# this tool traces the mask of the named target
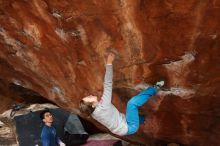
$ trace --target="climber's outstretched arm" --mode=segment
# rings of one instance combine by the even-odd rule
[[[113,80],[112,82],[113,78],[113,66],[112,64],[115,58],[115,55],[113,53],[109,53],[107,58],[106,65],[106,70],[104,80],[104,89],[103,94],[101,99],[104,105],[105,104],[109,104],[111,103],[112,95],[112,88]]]

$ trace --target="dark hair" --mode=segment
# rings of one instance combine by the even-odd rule
[[[81,100],[79,104],[79,107],[80,111],[88,116],[92,114],[95,109],[96,108],[92,107],[93,103],[91,102],[86,102],[83,100]]]
[[[42,121],[45,117],[44,118],[46,112],[47,113],[52,113],[47,109],[45,110],[44,110],[40,113],[40,117]]]

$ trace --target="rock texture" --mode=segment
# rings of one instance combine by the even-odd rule
[[[3,146],[17,146],[17,144],[18,146],[16,137],[15,133],[16,129],[15,131],[15,126],[14,126],[12,121],[6,118],[1,118],[0,116],[0,144]]]
[[[146,121],[137,134],[126,138],[144,144],[156,145],[161,142],[166,143],[172,142],[187,145],[220,145],[220,126],[219,122],[220,106],[220,64],[220,39],[219,35],[220,27],[220,0],[163,0],[105,0],[101,1],[95,0],[65,0],[61,1],[55,0],[0,0],[0,83],[1,98],[4,102],[0,102],[2,111],[14,101],[25,101],[28,97],[20,97],[21,90],[14,91],[15,87],[22,87],[48,99],[58,105],[74,112],[78,112],[77,106],[80,99],[85,95],[92,94],[101,96],[104,70],[104,58],[108,47],[113,47],[118,54],[114,66],[114,95],[113,103],[124,113],[126,103],[133,94],[133,87],[144,82],[153,83],[162,78],[167,81],[167,87],[171,88],[174,95],[159,99],[155,97],[141,109],[146,116]]]

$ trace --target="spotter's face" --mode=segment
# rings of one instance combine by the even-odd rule
[[[44,115],[44,117],[43,122],[48,123],[52,123],[53,121],[53,116],[50,112],[46,112]]]

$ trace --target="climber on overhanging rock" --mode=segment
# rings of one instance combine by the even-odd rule
[[[157,82],[155,86],[153,86],[149,87],[130,99],[127,104],[126,115],[123,115],[125,114],[119,112],[116,108],[111,102],[112,96],[112,88],[113,80],[112,82],[113,74],[113,68],[112,61],[113,63],[115,56],[112,52],[108,54],[106,65],[106,71],[104,79],[104,90],[103,95],[100,101],[97,100],[97,96],[92,96],[92,95],[85,97],[80,101],[79,108],[81,112],[86,114],[89,116],[91,115],[93,118],[106,127],[113,133],[120,136],[133,134],[138,131],[139,125],[144,123],[144,118],[143,116],[139,116],[138,112],[138,108],[148,101],[150,97],[151,97],[156,94],[159,89],[164,85],[164,81]]]

